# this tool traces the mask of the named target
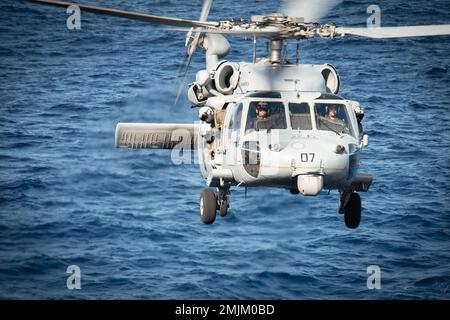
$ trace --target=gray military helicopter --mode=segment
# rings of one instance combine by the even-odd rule
[[[185,74],[197,46],[205,49],[206,67],[196,73],[196,81],[188,85],[188,99],[198,110],[200,123],[181,124],[117,123],[115,137],[115,147],[197,150],[200,171],[207,184],[200,197],[200,219],[208,225],[214,222],[218,210],[221,216],[226,216],[230,203],[230,186],[287,188],[293,195],[316,196],[323,191],[338,190],[340,197],[338,212],[343,214],[346,227],[353,229],[359,226],[361,215],[361,200],[358,192],[367,192],[373,180],[372,175],[359,173],[361,150],[368,145],[368,136],[362,130],[363,111],[358,102],[345,99],[339,95],[340,80],[337,70],[330,64],[313,65],[299,64],[299,41],[317,37],[328,39],[348,35],[372,38],[389,38],[446,35],[450,34],[450,25],[408,26],[400,27],[356,28],[339,27],[333,24],[318,24],[319,20],[340,1],[316,0],[286,1],[280,13],[252,16],[250,20],[206,21],[213,0],[205,0],[199,21],[173,18],[52,0],[31,0],[38,3],[63,7],[78,6],[81,10],[176,27],[170,30],[187,32],[187,54]],[[253,62],[235,62],[224,60],[231,46],[223,35],[253,38]],[[283,44],[289,40],[297,40],[296,61],[292,62],[282,58]],[[256,38],[266,39],[269,45],[269,56],[256,57]]]

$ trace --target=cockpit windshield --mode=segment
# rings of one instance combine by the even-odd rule
[[[338,134],[344,133],[356,136],[348,114],[346,106],[344,104],[334,103],[316,103],[314,108],[315,110],[315,114],[317,129],[327,131],[332,131]]]
[[[289,112],[291,124],[293,130],[312,130],[312,124],[311,117],[310,108],[308,103],[289,103]]]
[[[250,101],[246,125],[246,131],[254,130],[258,131],[262,130],[287,129],[286,117],[284,104],[282,102],[272,101]]]
[[[254,131],[266,130],[268,132],[275,129],[282,130],[288,128],[287,121],[290,121],[291,130],[318,130],[335,132],[337,134],[348,134],[356,137],[355,129],[352,121],[357,121],[351,118],[352,115],[344,103],[334,102],[323,102],[315,101],[315,104],[304,102],[289,102],[286,104],[281,101],[277,101],[257,100],[255,99],[249,103],[247,115],[243,125],[245,125],[245,134]],[[237,121],[235,126],[241,126]],[[286,112],[288,112],[288,120],[287,118]]]

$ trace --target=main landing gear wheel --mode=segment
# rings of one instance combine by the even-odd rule
[[[212,224],[215,220],[216,216],[217,200],[215,193],[210,189],[206,187],[201,194],[200,201],[200,213],[202,222],[206,224]]]
[[[354,193],[351,193],[348,201],[344,208],[344,216],[345,224],[348,228],[352,229],[356,229],[359,226],[361,218],[361,200],[359,194],[352,192]]]

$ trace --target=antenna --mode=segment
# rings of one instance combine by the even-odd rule
[[[253,37],[253,63],[256,63],[256,44],[257,38],[256,40],[256,35],[254,32]]]

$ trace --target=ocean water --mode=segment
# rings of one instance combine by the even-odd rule
[[[342,96],[359,101],[365,110],[364,126],[370,137],[370,146],[365,150],[361,171],[374,174],[374,182],[369,192],[362,194],[363,216],[359,229],[349,231],[337,211],[338,193],[312,198],[294,196],[282,189],[249,189],[246,197],[243,189],[233,189],[229,217],[217,219],[214,225],[202,225],[198,211],[199,195],[205,184],[196,165],[174,165],[168,151],[119,151],[114,148],[114,129],[117,122],[188,122],[196,120],[196,110],[191,108],[185,96],[174,106],[178,84],[177,72],[184,55],[184,34],[162,30],[158,26],[82,12],[81,30],[71,31],[66,28],[65,9],[41,6],[21,1],[5,0],[0,4],[0,299],[450,299],[450,37],[385,40],[372,40],[347,37],[330,41],[315,39],[302,43],[301,60],[305,63],[332,63],[341,74]],[[381,7],[382,26],[450,23],[450,1],[371,1],[345,1],[324,20],[347,26],[365,26],[367,6],[375,2]],[[199,17],[201,1],[88,0],[92,4],[192,19]],[[277,12],[279,1],[235,1],[215,0],[210,15],[211,20]],[[251,40],[233,39],[229,61],[251,61]],[[81,290],[67,290],[68,265],[78,265],[81,270]],[[368,290],[366,268],[377,264],[381,271],[381,289]],[[199,49],[190,67],[189,80],[193,80],[196,71],[205,65]],[[258,53],[263,53],[265,46],[261,40]]]

